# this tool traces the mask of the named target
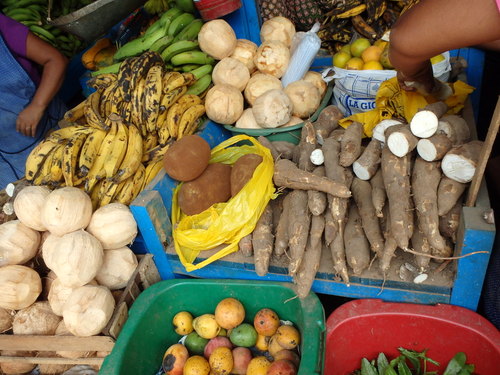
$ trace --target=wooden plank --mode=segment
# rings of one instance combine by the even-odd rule
[[[41,356],[37,357],[24,357],[2,356],[0,354],[0,362],[13,362],[20,363],[43,364],[68,365],[94,365],[101,366],[105,358],[92,357],[84,358],[79,358],[73,359],[57,357],[45,357]]]
[[[14,335],[4,334],[0,336],[0,350],[14,350],[37,351],[58,351],[62,350],[69,351],[104,351],[109,352],[113,349],[115,341],[111,337],[105,336],[92,336],[88,337],[66,336],[52,336],[30,335]]]
[[[479,159],[473,179],[469,188],[465,205],[469,207],[474,207],[478,193],[487,163],[500,126],[500,97],[499,95],[497,102],[485,140],[480,155]]]

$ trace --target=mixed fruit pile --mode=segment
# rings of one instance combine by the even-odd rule
[[[188,311],[179,311],[173,318],[172,322],[176,333],[182,336],[178,343],[171,345],[166,351],[163,358],[161,373],[168,375],[204,375],[215,374],[280,375],[278,374],[296,375],[300,364],[300,357],[298,352],[301,339],[299,330],[290,321],[281,321],[277,313],[269,308],[260,308],[249,324],[243,304],[235,298],[229,297],[222,300],[217,304],[214,313],[208,313],[195,317]]]

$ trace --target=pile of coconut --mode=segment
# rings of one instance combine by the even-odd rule
[[[206,93],[205,106],[207,115],[212,121],[222,124],[233,125],[240,128],[258,129],[291,126],[302,122],[309,117],[317,110],[326,91],[327,86],[320,73],[309,70],[302,78],[283,87],[281,79],[287,70],[291,55],[292,42],[296,32],[294,24],[287,18],[279,16],[265,21],[260,29],[261,46],[257,45],[251,41],[244,39],[237,39],[234,31],[228,23],[221,19],[209,21],[203,25],[198,36],[199,45],[202,50],[218,61],[212,73],[213,87]]]
[[[128,206],[118,203],[112,203],[93,211],[90,197],[80,189],[72,187],[64,187],[52,191],[45,187],[37,186],[26,186],[15,197],[14,208],[17,219],[0,225],[0,332],[24,335],[64,335],[87,336],[98,335],[108,323],[114,311],[115,305],[114,292],[124,288],[138,264],[137,257],[129,247],[137,235],[137,225]],[[0,363],[1,371],[6,374],[16,374],[30,372],[36,365],[17,362]],[[54,354],[66,358],[79,358],[96,354],[65,351]],[[62,372],[69,367],[55,369],[53,365],[39,365],[40,373],[51,373]],[[6,356],[36,356],[32,353],[1,352]]]

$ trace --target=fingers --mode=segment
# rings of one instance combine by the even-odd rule
[[[16,122],[16,131],[17,131],[26,136],[35,137],[36,134],[37,124],[32,125],[32,124],[23,121],[18,117],[17,121]]]

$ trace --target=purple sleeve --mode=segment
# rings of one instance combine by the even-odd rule
[[[37,86],[40,81],[40,73],[37,65],[26,56],[27,52],[27,38],[29,30],[26,26],[0,13],[0,32],[6,44],[14,57],[28,74]]]
[[[29,29],[24,25],[0,13],[0,31],[7,45],[12,52],[16,56],[26,57],[26,42]]]

